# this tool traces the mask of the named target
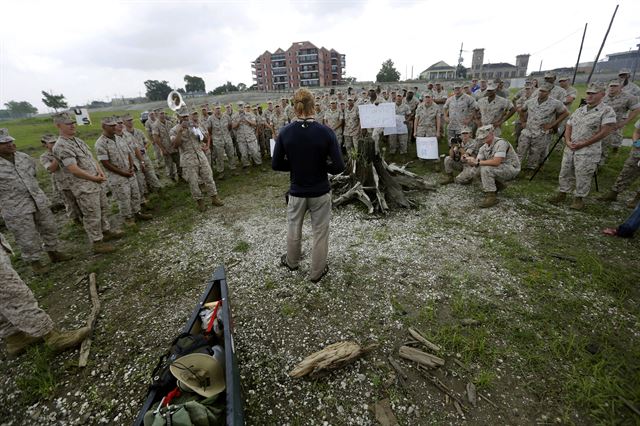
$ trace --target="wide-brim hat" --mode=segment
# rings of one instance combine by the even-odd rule
[[[494,131],[493,125],[489,124],[481,127],[477,129],[476,135],[476,139],[481,140],[485,139],[490,133]]]
[[[219,361],[210,355],[202,353],[192,353],[179,358],[170,365],[170,371],[175,378],[180,382],[182,388],[186,387],[203,397],[208,398],[218,394],[224,390],[226,386],[223,368]]]

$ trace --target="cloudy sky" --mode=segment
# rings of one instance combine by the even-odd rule
[[[184,87],[184,74],[203,76],[208,91],[225,82],[252,84],[250,62],[266,50],[286,49],[294,42],[305,40],[346,54],[346,74],[363,81],[374,79],[384,60],[391,58],[404,78],[414,76],[441,59],[450,64],[456,64],[460,44],[464,42],[464,65],[471,66],[471,49],[485,48],[485,62],[515,62],[515,55],[530,53],[529,71],[551,68],[574,65],[585,22],[588,28],[581,62],[594,60],[616,4],[620,5],[603,54],[635,49],[640,40],[640,0],[602,0],[598,2],[541,0],[536,2],[515,1],[398,1],[382,0],[360,1],[212,1],[123,0],[119,1],[50,1],[10,0],[2,4],[2,23],[0,27],[0,108],[10,100],[28,100],[42,112],[47,110],[41,102],[41,90],[64,94],[71,105],[97,100],[144,95],[146,79],[167,80],[173,88]]]

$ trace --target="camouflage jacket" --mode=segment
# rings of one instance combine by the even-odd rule
[[[459,97],[451,96],[445,103],[443,110],[447,112],[449,119],[448,128],[451,130],[459,131],[462,126],[470,125],[473,119],[476,109],[476,101],[470,96],[463,93]]]
[[[355,104],[350,110],[348,107],[345,109],[344,116],[345,121],[344,134],[345,136],[354,137],[358,137],[360,133],[360,127],[359,112],[358,108]]]
[[[19,216],[32,213],[49,208],[50,204],[49,200],[39,186],[36,177],[36,162],[30,155],[20,152],[15,152],[14,157],[14,163],[0,156],[0,204],[2,207],[2,216],[6,218]]]
[[[170,154],[175,153],[176,151],[172,144],[170,139],[169,132],[173,125],[171,121],[167,119],[164,123],[157,119],[152,126],[152,133],[153,137],[159,136],[160,143],[166,152]]]
[[[66,189],[70,189],[74,195],[97,192],[102,190],[101,184],[81,178],[75,176],[68,171],[67,167],[74,164],[87,173],[93,175],[98,175],[98,166],[91,152],[85,142],[78,138],[68,139],[60,136],[56,142],[53,149],[53,153],[58,162],[66,168],[63,171],[65,181],[67,186]]]
[[[440,111],[437,105],[433,102],[429,107],[424,103],[418,107],[416,111],[416,120],[417,124],[416,131],[416,136],[435,137],[437,129],[436,117]]]
[[[550,130],[544,130],[542,126],[551,123],[556,119],[557,115],[564,113],[566,109],[561,101],[554,99],[549,96],[546,101],[539,103],[538,98],[533,98],[526,101],[522,107],[522,111],[527,111],[527,120],[526,124],[521,133],[529,137],[537,137],[550,132]]]
[[[195,127],[193,122],[189,122],[189,127],[186,129],[182,129],[181,136],[181,142],[178,148],[180,155],[180,160],[181,164],[188,165],[196,161],[204,159],[206,161],[203,150],[207,143],[207,130],[199,123]],[[173,144],[175,142],[178,135],[178,131],[182,128],[180,123],[170,129],[170,138]]]
[[[590,138],[595,134],[598,133],[603,125],[616,123],[616,118],[615,113],[612,107],[601,102],[590,109],[587,104],[577,109],[570,117],[566,125],[571,125],[571,141],[573,142],[586,140]],[[588,152],[599,156],[601,151],[601,141],[597,142],[579,150]]]
[[[507,99],[497,96],[491,101],[485,96],[477,101],[477,106],[481,116],[481,121],[482,125],[493,124],[497,120],[503,116],[503,114],[511,108],[511,103]]]
[[[496,137],[491,145],[485,143],[479,148],[477,158],[480,160],[487,160],[492,159],[495,157],[504,157],[503,164],[509,165],[520,170],[520,161],[515,151],[509,142],[503,139]]]
[[[208,118],[206,125],[207,130],[211,132],[212,139],[216,142],[222,142],[225,137],[230,137],[230,133],[229,126],[231,123],[231,119],[228,114],[221,114],[220,117],[216,117],[215,113]]]

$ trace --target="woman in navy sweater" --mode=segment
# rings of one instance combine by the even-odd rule
[[[309,90],[299,88],[294,95],[294,109],[299,121],[292,122],[281,130],[276,141],[272,162],[273,170],[290,172],[290,180],[289,199],[287,209],[288,224],[287,251],[281,258],[281,265],[293,270],[298,270],[301,252],[302,225],[306,210],[310,211],[313,236],[312,261],[309,277],[312,282],[319,282],[329,270],[327,263],[329,226],[331,214],[331,198],[328,174],[340,174],[345,167],[336,136],[331,129],[315,121],[314,97]]]

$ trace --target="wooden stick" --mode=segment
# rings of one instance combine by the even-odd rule
[[[96,274],[92,272],[89,276],[89,293],[92,304],[92,309],[89,317],[87,321],[87,326],[91,328],[91,333],[94,330],[98,315],[100,311],[100,301],[98,295],[96,279]],[[78,366],[84,368],[87,364],[92,342],[92,338],[90,334],[81,344],[79,361]]]
[[[389,362],[398,374],[404,379],[408,379],[407,375],[399,364],[390,356],[389,355],[388,360]]]
[[[429,341],[419,332],[413,328],[410,327],[408,330],[411,335],[414,339],[419,341],[431,350],[437,352],[441,351],[441,347]]]
[[[495,408],[496,408],[497,410],[498,406],[490,400],[485,396],[482,394],[478,393],[478,396],[483,399]]]
[[[459,397],[441,381],[436,377],[429,373],[429,370],[419,365],[419,370],[421,370],[423,375],[429,379],[433,385],[447,395],[448,395],[455,401],[457,401],[461,408],[468,411],[468,409],[460,397]]]
[[[410,360],[429,367],[436,367],[443,366],[445,362],[443,359],[438,357],[419,350],[408,346],[402,346],[399,351],[400,357]]]

